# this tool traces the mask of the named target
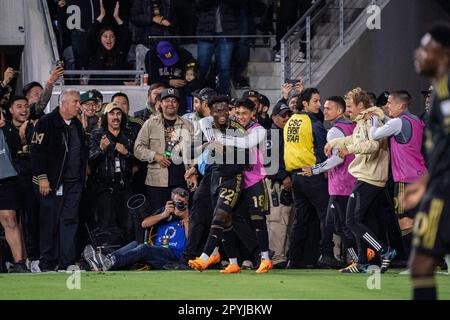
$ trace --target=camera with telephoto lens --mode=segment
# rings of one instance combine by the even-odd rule
[[[186,210],[186,205],[183,201],[179,200],[177,200],[174,204],[175,208],[182,212]]]

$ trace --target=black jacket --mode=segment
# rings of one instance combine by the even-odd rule
[[[175,35],[176,23],[174,12],[174,0],[134,0],[130,13],[130,20],[132,24],[132,38],[134,44],[143,44],[148,47],[151,41],[150,36],[171,36]],[[171,26],[167,27],[157,24],[153,22],[154,11],[152,7],[152,3],[156,3],[160,10],[160,14],[166,19],[171,22]]]
[[[113,26],[116,37],[116,42],[114,48],[108,51],[102,46],[100,38],[100,31],[106,26],[96,21],[92,26],[89,33],[90,51],[89,69],[96,70],[125,70],[129,69],[127,58],[128,52],[131,46],[129,30],[125,24]],[[94,80],[89,82],[89,84],[96,84],[107,85],[122,84],[124,80]],[[99,76],[91,77],[94,78],[119,78],[124,76],[105,75],[105,77]]]
[[[215,34],[216,16],[217,5],[220,6],[221,17],[223,32],[224,35],[239,35],[238,10],[242,8],[246,1],[244,0],[196,0],[196,4],[199,16],[197,27],[197,34],[202,36]]]
[[[31,176],[32,174],[31,168],[30,149],[30,145],[34,129],[33,123],[29,122],[25,132],[25,139],[26,140],[22,141],[19,134],[19,129],[14,126],[11,122],[7,122],[3,129],[9,148],[10,146],[11,157],[13,161],[14,166],[18,172],[22,176]]]
[[[116,137],[107,130],[100,128],[93,131],[90,142],[89,163],[93,173],[93,179],[107,188],[119,185],[123,188],[130,183],[132,178],[133,156],[133,137],[131,133],[126,130],[121,130],[118,136]],[[102,152],[100,148],[100,142],[103,135],[106,135],[111,142],[105,152]],[[116,143],[121,143],[126,147],[129,153],[126,157],[115,150]],[[120,164],[120,173],[115,173],[115,158],[118,157]]]
[[[69,128],[64,122],[59,112],[59,106],[50,113],[45,115],[37,122],[31,143],[31,159],[33,179],[33,183],[38,184],[40,180],[44,179],[48,180],[53,191],[57,190],[62,182],[67,165],[68,148],[66,147]],[[72,119],[76,126],[80,141],[82,143],[81,154],[81,158],[82,164],[80,168],[80,178],[84,181],[88,156],[88,148],[85,144],[85,139],[81,122],[76,118]]]
[[[271,158],[275,155],[272,154],[273,146],[278,143],[279,148],[278,152],[279,156],[278,162],[279,164],[279,168],[277,173],[273,175],[269,175],[266,177],[275,182],[283,183],[281,182],[290,175],[285,169],[284,156],[284,146],[283,129],[279,128],[273,123],[271,128],[267,132],[267,157]],[[272,130],[278,130],[279,133],[278,137],[278,141],[274,140],[276,138],[272,136]],[[271,163],[264,166],[266,167],[270,167]]]

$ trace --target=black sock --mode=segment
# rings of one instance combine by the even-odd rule
[[[426,277],[418,277],[412,278],[413,292],[413,299],[416,300],[436,300],[437,296],[435,280],[433,276],[430,276]]]
[[[236,242],[236,236],[233,229],[233,226],[228,227],[230,228],[225,228],[223,231],[223,238],[222,240],[223,246],[228,257],[229,258],[238,258],[238,252]]]
[[[267,231],[266,217],[263,215],[256,215],[251,217],[251,220],[256,233],[260,248],[261,252],[269,251],[268,230]]]
[[[215,219],[212,223],[209,235],[203,252],[210,256],[216,247],[218,247],[222,239],[223,233],[223,222]]]

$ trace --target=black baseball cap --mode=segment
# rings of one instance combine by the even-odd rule
[[[283,102],[278,102],[274,107],[272,112],[272,116],[279,115],[283,115],[287,113],[287,112],[291,112],[292,114],[292,110],[291,110],[288,105]]]
[[[177,89],[173,88],[165,88],[161,93],[161,100],[165,100],[163,99],[170,97],[176,98],[179,102],[180,99],[179,92]]]
[[[202,91],[201,89],[197,95],[197,99],[198,98],[202,101],[206,101],[208,105],[209,104],[210,104],[212,100],[212,98],[218,95],[216,91],[214,89],[208,88],[203,88]]]
[[[89,101],[93,101],[98,102],[98,95],[94,92],[91,90],[85,92],[80,95],[80,103],[82,104]]]
[[[267,96],[261,94],[260,97],[260,101],[261,105],[265,106],[270,107],[270,101]]]
[[[387,91],[383,91],[378,97],[376,101],[376,106],[381,107],[387,104],[390,93]]]
[[[43,86],[39,83],[35,81],[29,83],[24,86],[22,91],[24,96],[26,96],[29,91],[33,88],[36,87],[41,87],[39,88],[43,89]]]
[[[255,97],[259,100],[261,99],[261,95],[257,91],[253,90],[247,90],[249,91],[245,91],[242,96],[243,99],[251,97]]]
[[[434,91],[434,87],[432,85],[427,89],[429,90],[423,90],[420,92],[424,95],[429,95]]]

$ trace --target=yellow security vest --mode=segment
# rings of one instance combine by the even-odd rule
[[[308,114],[300,113],[302,114],[294,114],[287,123],[284,128],[284,159],[287,172],[291,171],[302,168],[300,167],[312,166],[316,164],[316,158],[314,149],[312,123]]]

